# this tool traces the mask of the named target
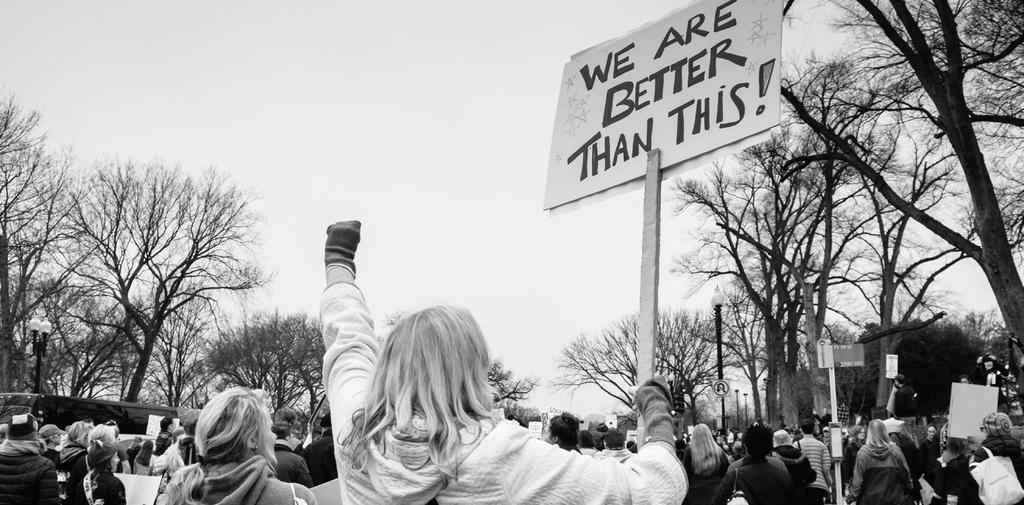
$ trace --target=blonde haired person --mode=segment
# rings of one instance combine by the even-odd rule
[[[698,424],[694,428],[689,445],[684,453],[682,461],[690,487],[683,505],[702,505],[709,502],[713,499],[719,483],[726,473],[730,464],[728,456],[716,441],[709,427],[704,424]]]
[[[81,482],[74,490],[74,505],[91,505],[95,504],[114,505],[125,505],[126,497],[124,484],[114,475],[114,471],[119,469],[120,462],[118,455],[117,435],[115,429],[106,425],[95,426],[89,433],[87,450],[86,463],[88,470]]]
[[[355,286],[355,252],[360,239],[360,223],[352,221],[330,226],[325,249],[327,287],[323,295],[321,314],[326,349],[324,371],[336,440],[336,453],[343,504],[425,504],[436,498],[439,504],[611,504],[680,505],[685,494],[687,482],[674,452],[668,393],[663,380],[642,384],[635,396],[651,439],[627,463],[595,459],[534,439],[525,428],[491,419],[492,391],[486,379],[491,358],[480,328],[467,310],[447,306],[431,307],[402,319],[381,345],[373,333],[373,320],[360,290]]]
[[[913,490],[909,469],[904,457],[898,446],[890,441],[885,425],[881,420],[875,419],[868,426],[865,444],[858,452],[854,468],[851,485],[846,498],[847,503],[856,502],[860,505],[901,505]]]
[[[231,388],[215,396],[201,411],[196,427],[195,442],[198,453],[202,455],[202,462],[183,467],[174,474],[165,492],[167,503],[178,505],[282,505],[301,504],[316,505],[315,498],[307,488],[300,485],[283,483],[274,477],[275,456],[273,448],[274,436],[271,432],[271,417],[260,393],[244,388]]]

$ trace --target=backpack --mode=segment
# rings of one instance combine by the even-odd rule
[[[996,456],[986,447],[982,446],[989,457],[979,463],[973,464],[970,473],[978,484],[979,490],[979,497],[985,505],[1013,505],[1024,499],[1024,490],[1018,480],[1013,468],[1012,463],[1007,457]]]

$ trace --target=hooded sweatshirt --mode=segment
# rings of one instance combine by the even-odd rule
[[[343,504],[374,505],[378,504],[423,505],[436,496],[440,503],[486,505],[519,504],[609,504],[678,505],[686,494],[687,484],[673,447],[669,443],[655,442],[645,445],[624,464],[608,458],[600,460],[564,450],[532,437],[528,430],[517,425],[483,420],[477,428],[460,430],[461,443],[455,457],[455,476],[449,477],[430,459],[426,437],[416,433],[404,433],[395,427],[385,431],[383,443],[369,445],[364,464],[357,467],[352,446],[338,446],[336,452]],[[324,373],[336,440],[344,440],[351,432],[353,413],[363,405],[377,361],[380,345],[373,331],[373,319],[351,274],[344,267],[328,268],[328,286],[323,295],[321,314],[325,342]]]
[[[793,446],[787,445],[781,445],[774,448],[774,455],[784,463],[794,485],[794,505],[801,505],[806,503],[806,488],[808,484],[814,483],[817,477],[817,473],[811,466],[809,459]]]
[[[913,490],[908,467],[900,449],[894,444],[888,443],[884,446],[864,445],[858,453],[854,469],[852,482],[846,498],[847,504],[856,501],[858,505],[898,505],[903,503],[904,497]]]
[[[202,487],[201,503],[205,505],[290,505],[294,503],[293,494],[298,498],[303,500],[309,505],[316,505],[315,497],[306,487],[296,484],[287,484],[276,479],[267,461],[261,456],[254,456],[240,464],[212,465],[204,468],[206,475]],[[173,482],[167,486],[169,491],[174,488],[177,482]]]

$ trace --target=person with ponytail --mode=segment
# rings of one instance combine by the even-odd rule
[[[88,435],[87,455],[85,459],[87,471],[82,481],[74,490],[74,505],[126,505],[125,487],[121,480],[114,475],[115,471],[120,470],[120,460],[118,456],[118,447],[115,429],[106,425],[100,425],[93,428]]]
[[[325,258],[327,287],[322,295],[321,318],[326,350],[323,370],[334,429],[342,505],[422,505],[428,503],[490,505],[521,504],[609,504],[680,505],[687,491],[687,481],[675,453],[669,390],[664,379],[646,380],[637,389],[633,400],[645,424],[642,448],[625,463],[597,459],[535,439],[527,429],[492,417],[494,392],[486,377],[492,359],[479,325],[467,309],[444,305],[426,308],[401,319],[381,343],[374,333],[372,316],[356,283],[355,252],[361,238],[361,224],[355,220],[331,225],[327,231]]]
[[[202,410],[195,428],[194,443],[202,462],[183,467],[174,473],[163,495],[167,503],[176,505],[316,505],[315,497],[305,486],[281,482],[275,476],[274,436],[271,431],[271,418],[262,396],[256,392],[245,388],[231,388],[213,397]]]

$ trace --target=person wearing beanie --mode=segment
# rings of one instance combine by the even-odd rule
[[[802,505],[807,503],[807,499],[805,489],[807,485],[815,482],[817,474],[807,457],[802,454],[800,450],[793,446],[791,434],[784,430],[778,430],[773,435],[774,450],[773,455],[782,461],[790,475],[794,485],[794,505]]]
[[[121,480],[114,475],[114,471],[120,467],[115,432],[113,427],[102,425],[94,428],[89,437],[90,439],[86,461],[89,469],[81,484],[75,490],[73,505],[126,505],[125,487]]]
[[[332,435],[330,415],[325,415],[320,422],[320,426],[323,430],[321,436],[306,447],[303,451],[303,458],[314,487],[338,478],[338,471],[334,451],[334,443]]]
[[[638,453],[622,464],[570,452],[533,437],[528,429],[493,420],[493,391],[488,382],[491,351],[479,324],[467,309],[445,305],[430,307],[409,315],[397,323],[383,342],[373,332],[374,318],[356,281],[355,253],[361,238],[361,223],[350,220],[329,226],[324,251],[326,287],[322,292],[320,315],[326,351],[322,365],[334,425],[342,503],[366,505],[427,503],[432,500],[449,505],[504,505],[534,503],[565,505],[585,503],[642,503],[646,505],[680,505],[687,491],[685,476],[675,455],[669,387],[663,378],[644,378],[633,396],[634,407],[645,423]]]
[[[1008,458],[1011,462],[1019,482],[1024,482],[1024,458],[1019,443],[1011,435],[1012,424],[1008,415],[1000,412],[994,412],[987,415],[983,420],[981,431],[985,434],[985,438],[978,449],[974,451],[974,462],[979,463],[989,457],[989,453],[995,456],[1002,456]]]
[[[291,423],[285,422],[277,422],[271,428],[276,438],[274,445],[274,453],[276,457],[276,477],[283,482],[300,484],[310,488],[314,486],[306,462],[301,456],[294,453],[289,441],[291,433]]]
[[[39,440],[46,446],[43,456],[53,461],[56,467],[60,452],[56,450],[60,443],[61,436],[66,433],[52,424],[48,424],[40,428],[37,435]]]
[[[58,505],[60,500],[55,466],[52,460],[42,456],[44,445],[37,440],[38,421],[32,414],[13,415],[8,422],[4,424],[7,428],[7,436],[0,446],[0,503],[7,505]]]
[[[913,485],[913,492],[919,494],[921,489],[921,485],[919,480],[923,474],[924,463],[915,440],[909,435],[905,429],[905,422],[894,418],[889,418],[883,422],[890,440],[899,447],[909,470],[910,477]]]

